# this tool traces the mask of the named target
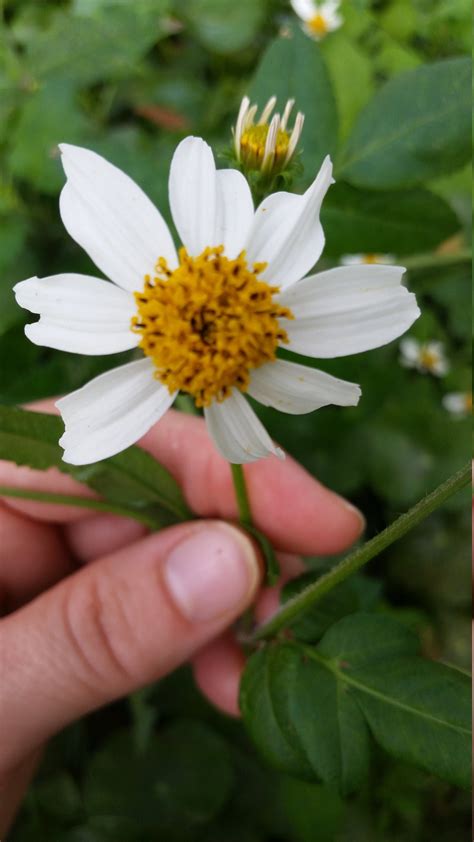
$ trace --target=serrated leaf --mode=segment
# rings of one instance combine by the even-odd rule
[[[291,625],[292,632],[297,639],[308,642],[315,642],[319,640],[327,629],[343,617],[363,608],[361,604],[361,591],[360,586],[363,582],[363,578],[354,576],[335,587],[327,594],[317,601],[313,606]],[[317,580],[320,574],[310,571],[295,579],[289,581],[283,588],[281,594],[281,604],[284,604]]]
[[[339,174],[355,185],[379,189],[405,187],[454,171],[469,161],[471,150],[470,107],[470,62],[468,58],[456,58],[422,66],[397,76],[382,87],[361,114],[347,145]]]
[[[84,483],[112,502],[123,504],[132,509],[148,510],[168,522],[185,519],[190,516],[179,486],[167,470],[148,453],[137,447],[132,447],[115,456],[88,466],[74,466],[64,462],[58,441],[64,429],[61,419],[56,416],[9,407],[0,407],[0,459],[4,459],[39,470],[45,470],[54,467]]]
[[[323,204],[321,218],[326,238],[325,254],[337,256],[348,253],[385,252],[398,256],[429,251],[458,231],[461,225],[451,207],[440,197],[422,188],[400,191],[361,190],[340,181],[331,188]]]
[[[292,775],[335,784],[343,794],[355,790],[364,778],[368,763],[367,726],[382,747],[396,757],[412,763],[456,785],[469,787],[470,778],[470,687],[467,677],[457,670],[416,657],[417,641],[413,634],[388,616],[358,613],[342,619],[327,632],[318,647],[292,642],[269,644],[250,658],[241,684],[241,709],[248,730],[265,757],[278,769]]]
[[[278,38],[272,43],[263,56],[249,90],[249,97],[262,108],[271,96],[276,95],[278,99],[277,108],[281,114],[288,99],[295,98],[295,109],[305,113],[305,123],[299,145],[301,160],[304,166],[304,182],[308,183],[314,179],[324,158],[328,154],[335,155],[338,141],[338,118],[335,98],[329,75],[320,50],[317,45],[301,32],[299,26],[294,26],[288,29],[288,37]]]

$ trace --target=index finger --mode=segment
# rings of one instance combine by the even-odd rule
[[[289,456],[283,462],[272,456],[244,467],[254,522],[269,538],[276,547],[284,551],[306,555],[339,553],[351,544],[360,534],[364,525],[364,518],[352,505],[317,481]],[[167,468],[180,484],[189,505],[199,516],[236,519],[238,512],[229,464],[218,454],[207,434],[205,423],[202,419],[171,410],[138,443]],[[69,508],[9,499],[9,504],[33,516],[64,522],[80,516]],[[41,490],[71,493],[71,478],[52,470],[46,473],[28,471],[28,486]],[[5,463],[0,463],[0,484],[21,485],[25,482],[25,469],[19,469]],[[42,411],[55,412],[53,401],[48,401],[31,407]],[[90,491],[75,482],[75,493],[90,495]]]

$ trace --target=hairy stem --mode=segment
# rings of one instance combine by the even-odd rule
[[[469,483],[471,475],[471,463],[469,463],[414,506],[378,535],[350,554],[331,570],[290,600],[266,623],[256,630],[252,638],[254,642],[271,638],[310,608],[319,599],[337,585],[366,564],[381,552],[416,526],[439,507],[450,497]]]
[[[242,465],[238,464],[231,464],[231,468],[239,515],[239,520],[242,526],[252,526],[253,523],[250,504]]]

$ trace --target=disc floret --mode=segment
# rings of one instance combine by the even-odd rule
[[[287,333],[280,325],[279,318],[293,318],[290,310],[273,299],[280,287],[271,286],[258,277],[267,266],[263,263],[248,265],[244,251],[235,259],[226,258],[223,246],[206,248],[198,257],[190,257],[184,247],[179,251],[179,267],[172,271],[163,257],[157,261],[154,276],[146,275],[143,292],[135,292],[138,314],[132,320],[132,330],[141,335],[139,346],[155,365],[155,375],[172,393],[179,390],[192,395],[198,408],[208,406],[215,400],[224,401],[234,387],[245,393],[248,388],[251,370],[275,359],[278,345],[289,342]]]

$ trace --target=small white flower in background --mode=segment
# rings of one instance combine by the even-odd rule
[[[277,112],[272,116],[277,101],[277,97],[271,97],[265,106],[256,122],[258,106],[250,102],[249,98],[245,95],[241,104],[235,128],[233,132],[236,158],[246,170],[259,170],[264,173],[274,173],[281,172],[290,162],[294,155],[304,125],[304,116],[301,112],[297,113],[292,130],[288,128],[289,119],[295,103],[294,98],[287,101],[282,117]]]
[[[164,414],[180,390],[191,395],[204,412],[208,428],[218,450],[230,462],[243,463],[280,453],[244,396],[245,392],[261,403],[292,414],[306,413],[332,403],[344,407],[358,404],[360,387],[312,368],[275,358],[281,344],[302,355],[325,358],[344,356],[382,346],[404,333],[420,314],[414,297],[401,284],[404,268],[383,266],[341,267],[304,278],[323,252],[324,237],[319,218],[321,203],[332,181],[332,162],[326,158],[316,179],[302,196],[281,191],[266,198],[255,211],[248,182],[240,172],[230,169],[216,170],[211,148],[200,138],[188,137],[179,144],[172,160],[169,182],[170,207],[183,247],[177,252],[164,218],[138,186],[121,171],[90,150],[64,144],[61,149],[67,182],[61,194],[60,211],[66,229],[111,281],[72,273],[25,280],[14,287],[18,303],[41,318],[24,329],[35,344],[86,355],[111,354],[139,347],[143,357],[109,371],[57,402],[66,427],[60,442],[66,463],[88,464],[113,455],[139,440]]]
[[[343,23],[343,18],[339,12],[340,4],[340,0],[326,0],[326,2],[319,3],[312,0],[291,0],[291,4],[295,12],[302,21],[302,29],[313,39],[318,41],[324,38],[328,34],[340,28]]]
[[[390,254],[372,253],[361,253],[359,254],[351,254],[345,255],[340,258],[340,264],[345,266],[354,265],[389,265],[394,263],[395,259],[394,255]]]
[[[472,392],[453,392],[445,395],[442,400],[443,405],[446,410],[455,417],[460,418],[468,416],[472,413]]]
[[[436,341],[426,342],[422,342],[410,337],[405,337],[400,344],[400,362],[404,367],[413,368],[424,374],[431,374],[438,377],[443,377],[449,372],[449,364],[445,355],[443,343]]]

